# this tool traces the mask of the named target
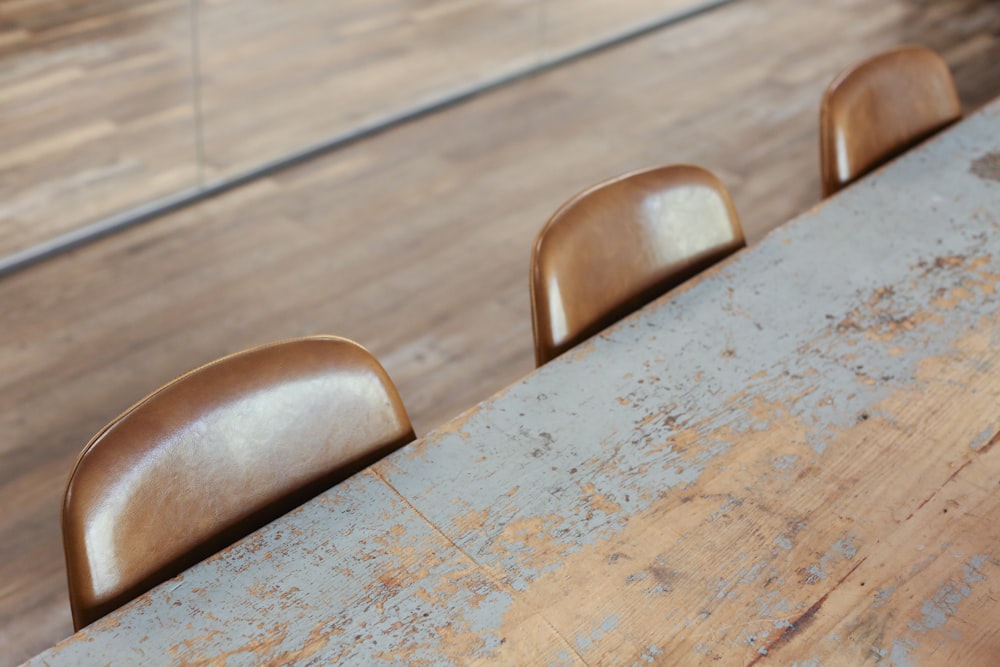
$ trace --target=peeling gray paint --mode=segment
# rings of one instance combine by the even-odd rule
[[[970,444],[971,449],[978,451],[989,443],[994,436],[1000,433],[1000,425],[995,424],[988,427],[978,434],[974,440]]]
[[[573,665],[574,663],[573,657],[566,651],[562,651],[555,657],[555,661],[549,664],[549,667],[562,667],[568,665]]]
[[[940,629],[957,612],[959,604],[972,594],[972,586],[987,579],[979,570],[988,559],[985,555],[976,555],[963,567],[963,582],[949,582],[941,586],[932,599],[922,601],[921,610],[922,617],[920,621],[909,621],[908,626],[919,634],[924,634],[929,630]]]
[[[775,471],[784,472],[790,472],[796,469],[799,465],[800,457],[796,455],[786,455],[772,459],[772,466]]]
[[[793,607],[789,600],[777,591],[772,591],[759,597],[756,601],[758,608],[758,615],[765,619],[774,618],[774,627],[787,627],[791,624],[786,620],[790,617],[793,611]]]
[[[611,631],[618,627],[620,618],[617,614],[608,616],[596,627],[587,635],[578,635],[575,640],[576,647],[582,651],[586,651],[590,649]]]
[[[641,656],[641,660],[647,663],[652,663],[656,662],[656,657],[664,653],[657,645],[649,645],[645,650]]]
[[[1000,312],[998,293],[977,287],[984,271],[1000,275],[996,186],[968,172],[969,155],[982,155],[984,136],[1000,143],[986,115],[979,115],[799,220],[791,222],[694,285],[630,317],[461,418],[325,494],[59,647],[36,660],[56,664],[111,662],[125,664],[153,656],[192,661],[227,654],[227,665],[275,662],[309,647],[311,661],[373,665],[400,662],[459,664],[445,654],[446,636],[462,636],[468,655],[489,660],[508,638],[500,630],[515,598],[545,576],[562,572],[568,556],[586,548],[599,548],[620,536],[631,518],[663,502],[675,502],[707,472],[728,469],[744,441],[790,420],[802,425],[801,436],[775,443],[782,456],[762,450],[759,460],[787,484],[810,465],[822,466],[839,434],[871,420],[892,420],[877,407],[901,388],[922,389],[919,366],[927,357],[946,357],[983,316]],[[710,557],[731,559],[732,571],[707,585],[719,603],[802,611],[802,603],[764,597],[763,583],[798,576],[787,570],[804,523],[759,536],[760,548],[743,544]],[[973,557],[922,606],[911,637],[887,637],[876,652],[884,664],[912,665],[922,636],[942,628],[983,577],[986,554]],[[846,534],[805,569],[815,588],[801,594],[813,602],[847,562],[873,546],[863,535]],[[752,488],[718,507],[715,521],[722,525],[746,513]],[[574,639],[579,651],[598,650],[607,619]],[[677,545],[682,533],[665,520],[657,536],[665,553]],[[744,643],[747,635],[739,629],[727,637],[700,640],[709,653],[728,642]],[[747,621],[787,632],[793,623],[772,613]],[[708,625],[710,612],[696,608],[672,626]],[[624,660],[658,656],[643,639]],[[871,607],[884,613],[896,603],[889,588]],[[566,665],[576,658],[563,645],[548,654]],[[633,567],[614,581],[650,583]],[[741,600],[736,585],[762,594]]]
[[[875,596],[875,600],[872,604],[873,608],[878,608],[887,602],[895,590],[895,587],[890,587],[878,590]]]
[[[894,640],[890,651],[888,655],[887,665],[890,667],[916,667],[914,660],[910,654],[915,648],[914,642],[906,640]]]
[[[831,547],[833,551],[845,559],[853,559],[858,550],[853,541],[858,537],[854,535],[849,535],[849,536],[834,543]]]
[[[853,541],[859,538],[852,533],[830,545],[830,549],[820,558],[819,562],[805,567],[809,576],[805,580],[806,584],[815,584],[828,578],[828,569],[842,559],[850,560],[857,554],[857,547]]]

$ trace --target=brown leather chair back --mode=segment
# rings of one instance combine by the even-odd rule
[[[531,263],[531,292],[536,364],[543,364],[745,245],[743,233],[734,207],[723,184],[710,172],[697,166],[674,165],[630,173],[593,186],[570,199],[549,220],[536,237]]]
[[[63,533],[74,628],[80,629],[165,580],[209,556],[414,439],[414,434],[399,396],[386,372],[367,350],[344,338],[317,336],[270,344],[228,356],[185,374],[146,397],[100,431],[83,450],[70,477],[63,507]]]
[[[949,68],[935,52],[924,47],[904,46],[879,54],[844,71],[828,86],[823,97],[820,116],[820,154],[824,197],[830,195],[960,118],[962,109]]]

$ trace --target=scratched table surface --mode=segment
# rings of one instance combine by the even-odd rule
[[[35,658],[31,664],[207,663],[212,664],[459,664],[988,665],[1000,660],[1000,453],[1000,104],[996,103],[775,232],[761,242],[406,448]]]

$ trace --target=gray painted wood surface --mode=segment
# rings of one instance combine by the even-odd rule
[[[762,241],[391,457],[42,654],[28,664],[222,663],[470,664],[475,662],[515,664],[987,664],[1000,653],[1000,525],[991,518],[1000,506],[1000,321],[1000,106],[998,102],[775,232]]]

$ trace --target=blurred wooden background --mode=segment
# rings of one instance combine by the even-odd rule
[[[0,9],[0,257],[144,203],[244,173],[279,157],[519,72],[591,44],[706,4],[710,0],[628,0],[611,6],[601,0],[372,0],[365,2],[223,0],[3,0]]]

